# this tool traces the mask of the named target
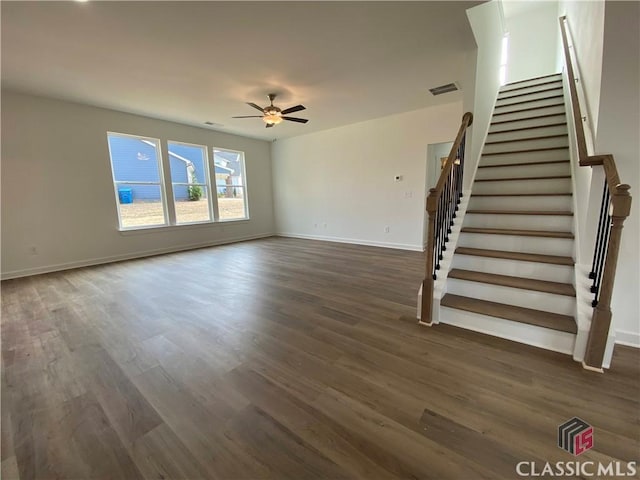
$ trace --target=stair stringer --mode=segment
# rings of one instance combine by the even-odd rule
[[[454,224],[451,228],[452,232],[449,236],[449,240],[446,245],[446,250],[443,254],[443,259],[440,263],[440,268],[437,273],[437,277],[434,283],[434,293],[431,324],[420,321],[422,307],[422,285],[419,287],[417,299],[417,317],[419,325],[428,326],[439,323],[440,313],[440,302],[442,298],[447,292],[447,276],[452,267],[453,256],[457,245],[467,208],[470,200],[471,190],[464,190],[463,195],[460,200],[459,208],[454,219]]]

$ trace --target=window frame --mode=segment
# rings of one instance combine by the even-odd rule
[[[154,231],[176,230],[212,226],[218,224],[238,222],[246,222],[250,220],[249,197],[246,160],[245,151],[221,147],[210,144],[208,145],[157,138],[151,136],[123,133],[107,130],[107,144],[112,183],[118,221],[118,231],[123,235],[130,235],[138,233],[150,233]],[[174,182],[172,181],[169,148],[169,144],[176,144],[196,147],[204,149],[204,163],[206,182],[194,184],[175,182],[175,185],[197,185],[207,188],[209,196],[208,202],[209,220],[190,222],[178,222],[175,206]],[[134,181],[116,181],[111,148],[109,140],[111,135],[139,140],[153,143],[156,150],[159,182]],[[125,227],[122,222],[118,184],[143,185],[155,185],[159,187],[163,213],[164,223],[160,224]],[[243,192],[244,217],[221,219],[217,194],[218,190],[215,174],[215,151],[229,152],[239,154],[242,171],[243,184],[239,187]],[[165,157],[170,160],[165,162]]]
[[[127,231],[163,228],[171,225],[169,221],[169,214],[167,206],[167,199],[163,165],[162,144],[160,139],[152,137],[111,131],[107,131],[107,144],[109,152],[109,160],[112,176],[112,182],[116,204],[116,208],[118,219],[118,226],[120,231]],[[116,181],[111,146],[109,139],[111,135],[122,137],[131,138],[143,141],[151,142],[155,142],[154,148],[156,149],[158,174],[159,182],[131,181]],[[141,185],[157,185],[160,190],[160,199],[162,203],[162,207],[164,223],[160,224],[132,226],[130,227],[123,226],[120,208],[120,201],[118,188],[118,184]]]
[[[248,184],[246,172],[245,152],[243,151],[232,149],[213,146],[212,149],[213,158],[213,176],[215,187],[216,208],[218,217],[219,217],[219,211],[217,199],[217,192],[218,186],[215,182],[215,154],[216,150],[219,151],[234,153],[239,154],[241,159],[242,173],[243,184],[242,189],[244,193],[244,217],[228,219],[221,219],[217,218],[216,221],[223,223],[226,222],[243,221],[250,220],[248,194]]]
[[[180,182],[173,182],[171,175],[171,162],[169,159],[168,166],[171,182],[171,186],[174,212],[175,212],[175,223],[169,226],[178,226],[193,225],[215,223],[217,210],[217,197],[213,198],[211,186],[211,173],[210,162],[208,152],[210,148],[206,145],[170,140],[166,140],[167,154],[170,158],[170,144],[184,145],[190,147],[197,147],[202,149],[204,153],[204,160],[203,160],[205,172],[204,173],[206,183],[202,183],[192,184]],[[175,191],[173,186],[197,186],[206,187],[208,194],[208,205],[209,219],[207,220],[188,222],[179,222],[177,217]]]

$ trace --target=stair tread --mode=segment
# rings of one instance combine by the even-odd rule
[[[476,194],[472,193],[471,196],[474,197],[492,197],[496,196],[500,197],[513,196],[570,196],[573,194],[570,192],[557,192],[553,193],[503,193],[481,194]]]
[[[527,111],[537,110],[547,108],[562,106],[564,107],[564,103],[556,103],[554,104],[546,105],[542,106],[530,107],[512,111],[508,112],[503,112],[493,113],[494,118],[496,116],[505,115]],[[557,115],[561,113],[556,113],[553,115]],[[523,119],[519,119],[517,120],[521,120]]]
[[[503,235],[529,236],[538,237],[563,238],[564,239],[573,239],[574,237],[571,232],[555,231],[524,230],[522,229],[502,229],[490,228],[468,227],[463,227],[460,232]]]
[[[566,115],[566,112],[561,112],[557,113],[551,113],[540,115],[536,115],[528,117],[514,119],[510,120],[492,121],[490,125],[498,125],[506,123],[510,123],[531,120],[535,120],[555,116],[562,115]]]
[[[503,86],[500,90],[500,93],[508,93],[528,88],[533,88],[535,87],[549,85],[559,83],[561,84],[562,80],[560,77],[559,79],[551,80],[545,82],[533,84],[534,85],[527,85],[515,88],[505,90],[502,88],[508,85]]]
[[[455,251],[456,254],[479,256],[494,258],[499,258],[513,260],[525,261],[541,263],[546,263],[559,265],[574,266],[574,261],[571,257],[551,255],[517,252],[473,248],[469,247],[457,247]]]
[[[552,77],[556,77],[560,76],[561,77],[562,73],[560,72],[555,72],[557,73],[545,75],[517,81],[512,82],[504,84],[501,88],[509,87],[510,86],[527,82],[544,79]],[[540,85],[538,84],[534,84],[530,86]],[[557,80],[561,80],[561,78],[560,79]]]
[[[573,212],[567,211],[543,210],[496,210],[476,209],[471,210],[467,210],[466,214],[480,214],[503,215],[541,215],[564,216],[573,216]]]
[[[549,312],[493,302],[462,296],[446,293],[441,300],[441,306],[452,308],[505,319],[527,324],[569,333],[577,334],[577,327],[574,319],[570,316]]]
[[[570,160],[554,160],[550,161],[538,161],[534,162],[514,163],[503,164],[487,165],[479,165],[478,168],[485,168],[508,167],[518,167],[536,165],[556,164],[563,163],[570,163]]]
[[[568,137],[568,134],[564,133],[562,134],[558,134],[542,136],[522,138],[510,139],[506,140],[490,141],[485,142],[485,145],[490,145],[508,143],[520,142],[529,141],[534,141],[548,139],[564,137]],[[503,133],[502,131],[497,133]]]
[[[571,178],[571,175],[558,175],[554,176],[548,176],[526,177],[518,177],[498,178],[480,179],[476,179],[475,182],[487,182],[504,181],[537,180],[563,179]]]
[[[515,91],[517,93],[518,89],[509,90],[502,92],[500,92],[498,96],[497,101],[504,100],[508,100],[508,99],[521,97],[529,95],[534,95],[539,93],[548,92],[556,90],[560,90],[563,88],[561,84],[559,85],[546,88],[541,88],[535,91],[520,93],[513,95],[502,96],[502,94],[507,94]],[[524,87],[525,88],[531,88],[541,86],[539,85],[532,85],[534,86]],[[541,84],[544,85],[551,85],[549,84]],[[556,81],[551,83],[557,83]]]
[[[505,151],[495,152],[483,152],[482,157],[498,155],[503,155],[525,153],[544,151],[559,150],[569,149],[568,145],[566,146],[556,146],[552,147],[536,148],[520,150]]]
[[[542,101],[556,98],[560,98],[563,97],[563,93],[558,95],[551,95],[539,98],[527,100],[524,100],[511,103],[502,105],[495,105],[494,109],[498,108],[502,108],[511,106],[523,104],[530,103],[538,101]]]
[[[544,128],[546,128],[566,126],[568,124],[565,122],[559,122],[557,123],[547,124],[541,125],[537,125],[525,127],[509,129],[498,131],[488,132],[488,135],[494,135],[498,134],[509,133],[519,131],[534,130]],[[525,139],[531,139],[530,137]]]
[[[570,284],[520,277],[459,269],[453,269],[449,272],[448,277],[463,280],[509,287],[526,290],[530,290],[566,296],[570,296],[575,297],[575,288]]]

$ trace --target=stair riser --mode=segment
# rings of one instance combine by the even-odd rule
[[[514,90],[517,86],[515,86],[510,90],[505,90],[501,89],[498,98],[500,100],[506,97],[519,94],[527,94],[540,91],[540,90],[547,89],[562,88],[563,86],[562,81],[560,80],[552,83],[548,83],[548,81],[525,88],[521,88]]]
[[[516,111],[524,109],[547,107],[558,104],[563,102],[562,98],[558,97],[559,98],[548,98],[534,101],[526,103],[521,103],[513,104],[505,106],[496,106],[493,113],[503,113]]]
[[[473,197],[472,195],[468,208],[471,210],[481,209],[494,210],[501,210],[507,208],[515,210],[540,210],[569,211],[573,211],[572,196],[534,197]]]
[[[574,280],[574,271],[572,266],[568,266],[497,258],[485,257],[471,255],[455,254],[452,263],[453,268],[503,275],[518,276],[527,278],[571,284]]]
[[[516,88],[526,87],[538,85],[542,83],[552,82],[557,81],[562,81],[562,73],[555,73],[557,74],[550,75],[540,78],[534,78],[520,82],[504,85],[500,88],[500,92],[507,92]]]
[[[549,89],[543,89],[545,87],[539,87],[543,90],[538,90],[524,94],[524,91],[517,91],[504,95],[520,95],[514,97],[502,98],[499,96],[495,106],[503,106],[525,101],[545,99],[550,96],[562,95],[563,93],[561,84],[560,87]]]
[[[571,297],[543,292],[538,292],[534,291],[470,281],[452,278],[448,278],[447,293],[527,308],[536,309],[566,315],[575,315],[576,303],[575,297]]]
[[[503,123],[492,124],[489,129],[489,133],[500,132],[506,130],[525,128],[537,127],[545,125],[550,125],[560,123],[566,123],[566,115],[561,114],[539,118],[527,119],[518,121]],[[498,117],[494,120],[500,121],[500,117]],[[492,136],[488,138],[494,138]]]
[[[550,127],[538,128],[501,133],[491,133],[487,138],[487,142],[503,141],[522,140],[534,137],[541,137],[555,135],[567,135],[568,130],[566,124],[565,125],[551,126]]]
[[[502,250],[515,252],[574,257],[574,240],[570,239],[546,237],[535,237],[515,235],[502,235],[462,232],[458,242],[458,246],[483,249]]]
[[[514,341],[546,349],[571,355],[575,344],[575,334],[553,330],[475,313],[441,306],[440,311],[440,322]]]
[[[517,215],[493,214],[474,214],[466,213],[464,220],[464,227],[508,229],[541,230],[563,232],[572,231],[573,225],[573,217],[569,216]]]
[[[472,189],[473,194],[504,193],[502,194],[513,193],[544,193],[567,192],[571,191],[571,179],[545,179],[541,180],[522,180],[506,181],[484,182],[475,182]]]
[[[530,165],[503,167],[489,168],[478,168],[475,180],[495,178],[533,177],[548,176],[555,176],[570,175],[570,165],[567,161],[566,163]]]
[[[554,150],[527,152],[497,155],[483,155],[480,161],[480,166],[489,165],[498,165],[514,163],[524,163],[542,161],[569,160],[569,148],[559,148]]]
[[[568,136],[563,136],[561,137],[555,137],[530,140],[525,139],[513,142],[493,144],[486,144],[481,155],[490,155],[495,153],[530,150],[553,148],[568,148]]]
[[[555,105],[550,107],[540,108],[533,110],[528,110],[520,112],[510,113],[506,114],[508,109],[498,109],[500,110],[495,112],[491,122],[501,122],[515,120],[521,120],[536,116],[548,115],[565,114],[564,104],[560,105]],[[535,105],[525,104],[521,108],[531,108]],[[494,115],[497,113],[505,113],[504,115]],[[558,101],[556,103],[562,103]],[[562,99],[554,99],[558,100]]]

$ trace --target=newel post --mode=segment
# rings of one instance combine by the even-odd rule
[[[583,367],[587,369],[602,372],[603,361],[611,322],[612,314],[610,306],[616,272],[619,251],[624,220],[629,216],[631,207],[631,197],[629,193],[630,186],[626,184],[619,184],[612,193],[611,204],[611,232],[604,267],[598,302],[593,315],[583,363]]]
[[[429,191],[426,208],[428,215],[427,246],[425,252],[426,260],[425,271],[425,275],[422,287],[422,298],[420,323],[426,325],[431,326],[433,321],[432,317],[434,285],[434,274],[435,226],[435,220],[438,201],[437,189],[433,188]]]

